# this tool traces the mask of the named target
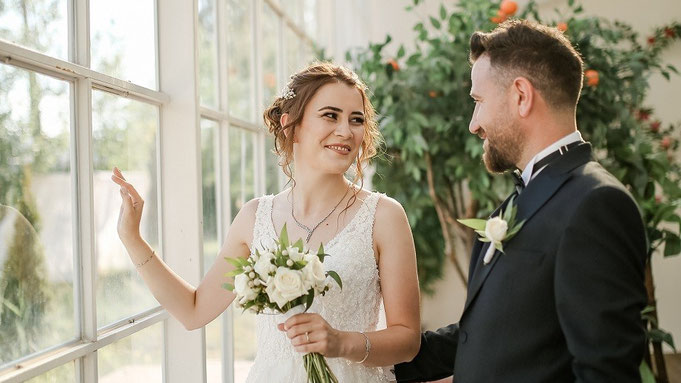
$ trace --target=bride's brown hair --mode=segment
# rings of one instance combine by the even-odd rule
[[[286,88],[296,95],[287,99],[286,94],[279,95],[264,113],[264,121],[270,133],[274,134],[274,150],[280,159],[279,164],[291,182],[293,178],[291,164],[293,160],[293,142],[296,129],[301,123],[306,105],[318,90],[323,86],[330,83],[340,83],[348,85],[357,89],[361,95],[363,103],[364,123],[364,135],[359,153],[355,163],[355,176],[353,183],[360,182],[360,189],[363,184],[363,168],[377,153],[377,149],[381,138],[376,120],[376,114],[373,106],[368,98],[366,86],[353,71],[345,67],[326,62],[316,62],[292,76]],[[281,126],[281,116],[287,112],[289,116],[286,126]],[[356,190],[352,199],[354,200],[359,190]]]

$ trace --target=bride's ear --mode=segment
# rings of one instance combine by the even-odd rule
[[[283,128],[288,123],[289,117],[290,117],[288,113],[285,113],[281,115],[280,120],[280,124],[282,127]],[[289,128],[283,129],[284,136],[288,138],[290,133],[293,131],[292,127],[287,127]]]

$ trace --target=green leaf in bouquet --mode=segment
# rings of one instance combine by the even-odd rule
[[[342,289],[342,281],[339,275],[334,271],[329,271],[328,270],[327,275],[332,277],[334,279],[341,289]]]
[[[320,246],[318,250],[317,255],[321,262],[324,262],[324,258],[329,255],[325,254],[324,248],[322,243],[320,243]]]
[[[287,248],[289,245],[289,241],[286,224],[284,224],[279,237],[279,241],[280,245],[284,248]]]
[[[310,289],[308,292],[308,293],[305,298],[305,311],[307,311],[311,306],[313,302],[314,298],[314,289]]]
[[[236,269],[235,269],[225,274],[226,277],[232,277],[232,278],[238,275],[243,274],[243,270],[240,268]]]
[[[233,291],[234,290],[234,286],[233,285],[228,283],[225,283],[221,286],[225,289],[229,291]]]
[[[304,244],[302,238],[300,238],[293,244],[293,247],[299,248],[297,249],[301,252],[305,251],[304,250]]]
[[[457,219],[457,221],[463,225],[473,229],[477,231],[480,230],[484,232],[486,224],[486,220],[482,219]]]
[[[248,265],[248,260],[240,257],[234,258],[229,257],[225,257],[225,260],[237,268],[242,268]]]

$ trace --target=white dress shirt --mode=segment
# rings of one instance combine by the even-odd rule
[[[546,166],[543,167],[532,173],[532,171],[534,164],[558,149],[563,146],[579,141],[583,141],[581,134],[578,130],[565,136],[547,147],[534,156],[528,163],[522,172],[521,176],[526,186],[528,185],[530,181],[536,177]]]

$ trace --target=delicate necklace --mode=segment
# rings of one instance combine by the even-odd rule
[[[340,204],[345,198],[350,190],[349,186],[342,198],[338,202],[335,206],[324,218],[311,228],[303,224],[297,220],[294,214],[294,207],[293,188],[291,191],[292,197],[291,206],[292,204],[291,214],[296,224],[301,228],[307,232],[306,243],[310,241],[309,240],[314,231],[325,221],[333,214]]]

